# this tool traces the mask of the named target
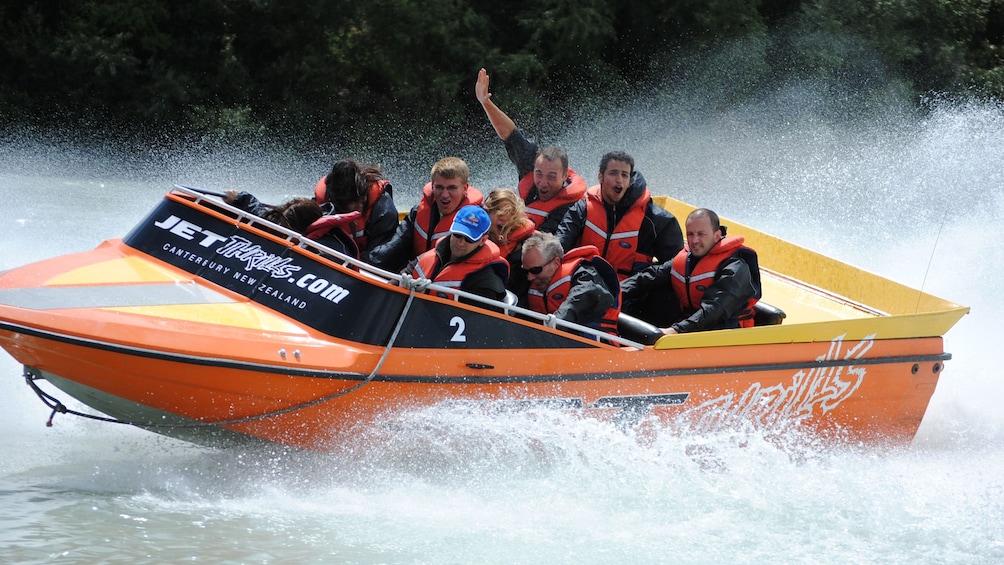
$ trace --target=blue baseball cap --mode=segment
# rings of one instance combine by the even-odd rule
[[[479,206],[473,205],[469,205],[463,207],[457,211],[451,226],[450,233],[462,235],[473,241],[477,241],[488,232],[491,225],[491,221],[486,211]]]

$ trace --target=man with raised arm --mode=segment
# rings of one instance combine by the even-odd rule
[[[504,142],[510,161],[516,166],[519,179],[518,191],[525,204],[527,216],[536,224],[538,230],[553,234],[566,210],[574,203],[584,197],[586,190],[586,181],[568,166],[568,154],[562,149],[555,146],[538,147],[537,143],[527,138],[522,130],[518,129],[512,119],[496,106],[489,91],[489,76],[483,67],[479,73],[475,89],[477,98],[498,135]]]

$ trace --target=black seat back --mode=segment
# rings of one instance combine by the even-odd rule
[[[658,339],[664,335],[660,329],[652,324],[630,315],[620,312],[618,319],[618,332],[621,337],[646,345],[654,345]]]

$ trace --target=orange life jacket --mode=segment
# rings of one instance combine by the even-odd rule
[[[571,289],[573,274],[582,262],[587,262],[596,268],[615,297],[615,304],[606,311],[598,323],[582,324],[617,336],[617,322],[620,311],[620,288],[615,271],[600,255],[594,246],[576,247],[565,254],[562,261],[545,293],[530,288],[528,292],[528,302],[531,309],[542,314],[550,314],[556,311],[567,297]]]
[[[538,227],[543,223],[551,212],[559,207],[573,203],[585,197],[587,186],[585,180],[570,167],[565,184],[551,199],[545,201],[537,200],[527,203],[525,208],[527,215],[534,223]],[[526,203],[530,195],[531,191],[535,186],[532,170],[519,181],[518,188],[521,197]]]
[[[460,263],[451,263],[439,269],[439,258],[434,248],[420,255],[416,267],[412,272],[412,277],[416,279],[421,277],[430,278],[434,283],[451,288],[459,289],[467,276],[486,268],[492,268],[496,270],[503,281],[508,280],[509,264],[501,257],[499,248],[491,241],[485,240],[482,246],[472,255]],[[446,293],[434,291],[430,289],[428,293],[445,298],[451,298]]]
[[[349,231],[348,227],[354,221],[358,221],[359,212],[351,212],[347,214],[325,215],[311,223],[304,234],[311,240],[319,240],[329,233],[344,245],[346,254],[359,258],[359,247]]]
[[[751,251],[753,249],[743,246],[744,238],[740,236],[726,236],[721,240],[703,257],[698,260],[688,278],[685,274],[688,249],[681,250],[673,260],[671,268],[671,283],[683,313],[691,313],[700,308],[701,301],[706,290],[714,281],[720,265],[727,259],[739,253],[743,249]],[[754,297],[748,300],[739,313],[739,327],[754,327],[754,307],[758,300]],[[751,270],[751,278],[754,266],[748,265]]]
[[[481,205],[483,201],[483,194],[476,188],[470,185],[467,190],[466,196],[452,213],[440,218],[437,223],[433,225],[433,211],[436,207],[432,192],[432,183],[428,182],[423,188],[423,195],[418,207],[414,223],[413,246],[413,254],[417,256],[434,248],[439,239],[448,235],[456,212],[461,208],[468,205]]]
[[[513,231],[508,235],[506,244],[500,248],[503,257],[507,257],[531,235],[536,231],[536,224],[530,223]]]
[[[650,192],[646,188],[615,226],[607,226],[607,212],[602,199],[599,184],[587,189],[587,202],[586,206],[587,220],[581,236],[580,245],[592,245],[603,251],[602,255],[615,269],[620,280],[624,279],[652,264],[653,257],[638,252],[639,232],[643,223],[647,206],[651,198]]]

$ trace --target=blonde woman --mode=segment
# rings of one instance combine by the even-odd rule
[[[496,188],[485,198],[483,206],[492,222],[488,237],[501,249],[501,255],[507,259],[511,269],[508,287],[517,297],[521,305],[525,305],[526,294],[529,284],[526,271],[522,267],[522,243],[535,232],[536,226],[526,215],[524,204],[518,193],[509,188]]]

